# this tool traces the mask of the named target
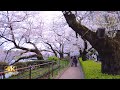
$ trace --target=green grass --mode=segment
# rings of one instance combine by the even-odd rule
[[[34,70],[31,71],[31,78],[34,79],[38,77],[40,75],[47,72],[48,70],[48,68],[46,67],[44,68],[38,68]],[[22,73],[14,76],[12,76],[9,78],[7,79],[29,79],[29,71],[26,71]]]
[[[110,75],[101,73],[101,63],[100,62],[96,62],[92,60],[82,61],[80,57],[80,62],[83,69],[84,75],[86,80],[87,79],[120,79],[120,75]]]
[[[49,70],[49,68],[48,67],[40,68],[41,67],[37,68],[36,69],[31,71],[31,78],[34,79],[38,78],[39,77],[43,76],[43,74],[47,73]],[[53,68],[54,69],[55,69],[53,73],[53,75],[54,77],[58,75],[58,71],[59,72],[63,69],[68,65],[68,62],[66,61],[62,61],[61,59],[60,64],[60,66],[62,67],[58,68],[58,64],[54,65]],[[12,76],[9,78],[7,79],[29,79],[29,72],[30,74],[29,70],[27,71],[26,71],[20,74]],[[51,80],[53,78],[51,73],[50,78]],[[50,67],[50,71],[51,69],[52,71],[52,67]]]

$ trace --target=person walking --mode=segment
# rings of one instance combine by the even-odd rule
[[[76,68],[77,66],[78,61],[75,55],[73,58],[73,62],[75,66]]]
[[[73,65],[73,57],[71,55],[70,62],[71,68]]]

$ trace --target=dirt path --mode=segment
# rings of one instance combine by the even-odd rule
[[[74,67],[70,67],[61,75],[60,76],[58,79],[84,79],[84,75],[83,74],[82,69],[79,63],[78,62],[78,66],[76,67],[72,66]]]

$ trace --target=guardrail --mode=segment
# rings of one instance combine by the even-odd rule
[[[60,70],[61,67],[65,67],[67,64],[65,61],[64,65],[59,62],[55,63],[57,62],[50,61],[52,62],[42,63],[44,64],[33,65],[29,65],[31,66],[20,68],[14,70],[19,73],[15,75],[10,76],[12,77],[6,78],[5,76],[7,73],[11,73],[9,71],[1,72],[0,73],[1,79],[51,79],[49,78],[54,77],[54,71],[56,70],[60,71]]]

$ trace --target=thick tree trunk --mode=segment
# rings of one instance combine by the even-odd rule
[[[37,59],[40,60],[44,60],[43,56],[41,54],[37,54]]]
[[[88,53],[85,51],[83,51],[82,56],[82,60],[85,61],[87,60],[86,54]]]
[[[115,75],[120,74],[120,54],[119,56],[120,52],[120,42],[117,41],[113,39],[109,39],[105,38],[106,39],[102,39],[101,42],[100,44],[99,42],[99,46],[97,43],[98,48],[97,49],[99,53],[101,60],[102,64],[101,69],[102,67],[101,71],[102,69],[102,73],[113,74],[117,74]]]
[[[44,60],[43,56],[39,50],[37,49],[36,48],[35,52],[37,56],[37,59],[40,60]]]
[[[63,14],[68,24],[73,30],[79,34],[79,35],[84,36],[84,38],[88,41],[89,41],[93,48],[95,48],[98,52],[100,56],[102,61],[101,60],[102,66],[102,73],[113,74],[120,74],[120,54],[119,56],[120,52],[120,35],[116,35],[116,37],[112,39],[106,36],[102,39],[100,39],[98,38],[96,33],[94,32],[93,32],[86,27],[82,25],[78,22],[77,23],[76,18],[74,14],[71,13],[73,12],[68,11],[70,12],[66,11],[63,11]]]
[[[60,59],[63,59],[64,58],[64,54],[63,53],[59,53],[60,57]]]

